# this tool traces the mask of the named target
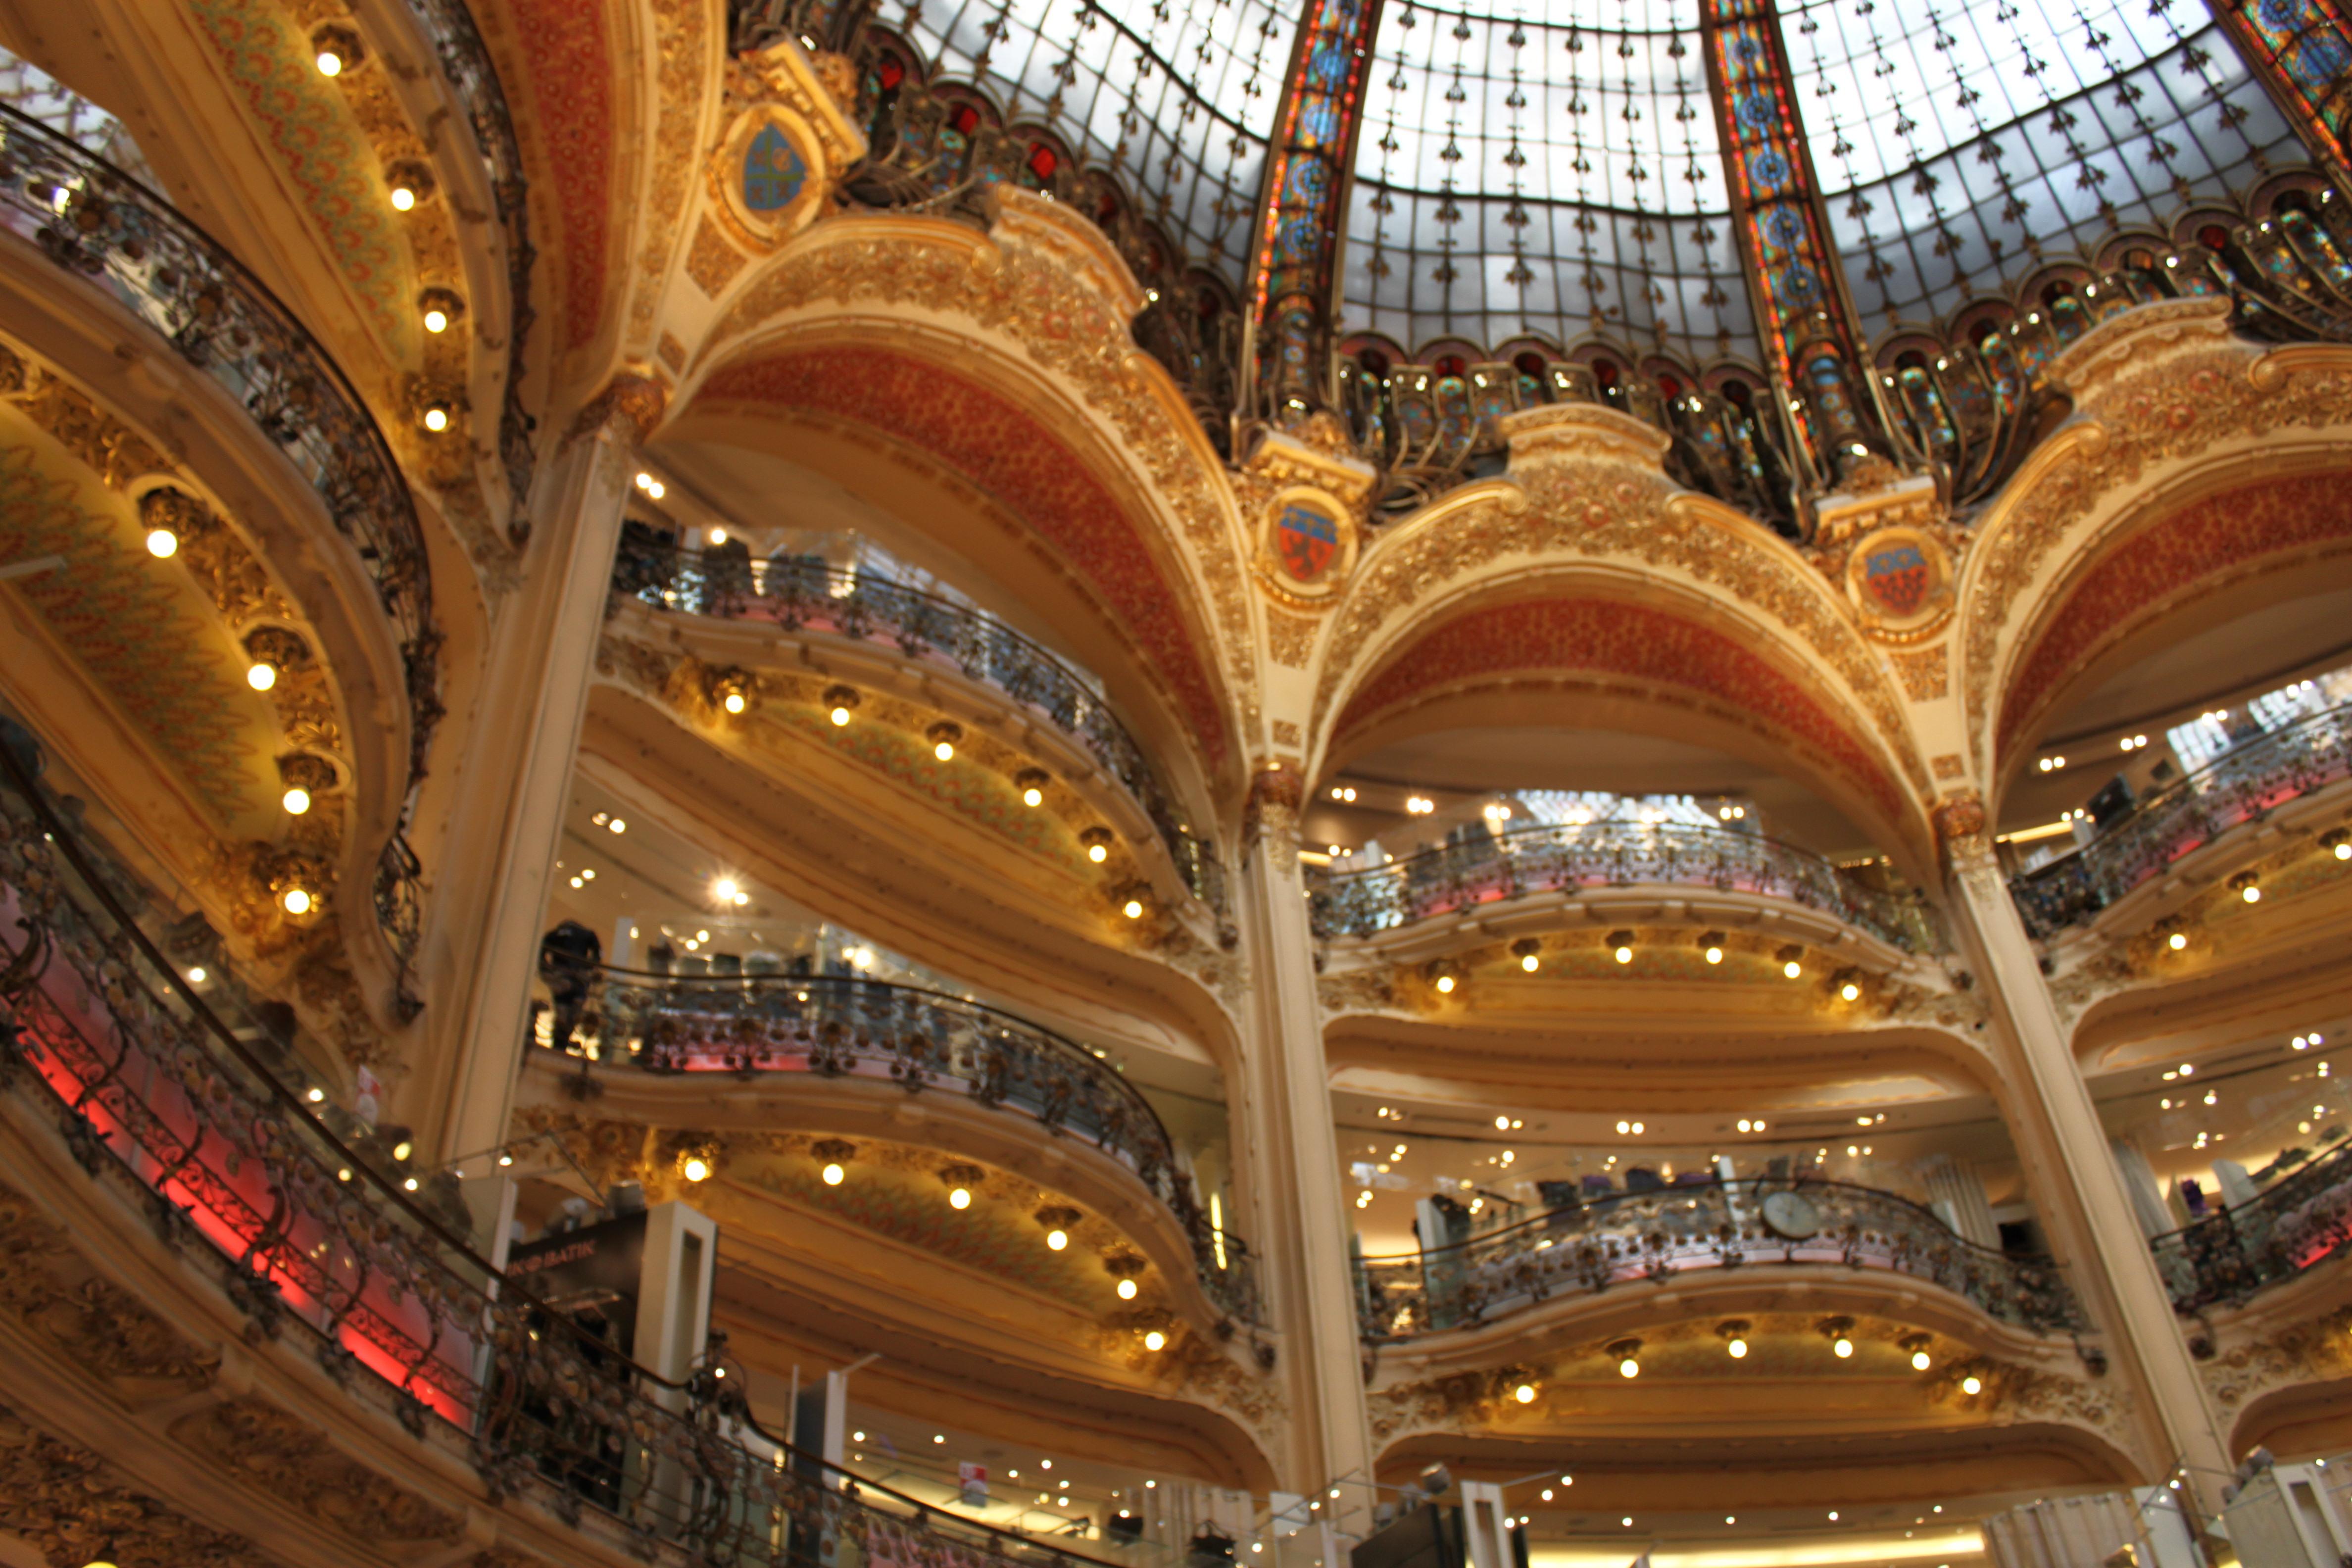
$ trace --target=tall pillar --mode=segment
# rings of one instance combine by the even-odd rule
[[[2254,76],[2277,104],[2317,163],[2337,184],[2340,195],[2352,196],[2352,16],[2339,0],[2209,0],[2210,6]]]
[[[439,1004],[428,1011],[425,1055],[395,1092],[398,1113],[415,1128],[418,1147],[444,1160],[496,1146],[505,1139],[524,1039],[538,950],[636,447],[662,412],[664,394],[651,382],[624,375],[591,404],[534,483],[524,585],[503,610],[476,701],[479,710],[451,825],[429,932]]]
[[[1307,1494],[1348,1478],[1370,1481],[1373,1458],[1348,1241],[1351,1227],[1342,1188],[1318,999],[1313,938],[1297,857],[1298,812],[1304,779],[1295,768],[1262,771],[1252,783],[1238,900],[1241,940],[1253,981],[1243,1040],[1248,1085],[1244,1105],[1251,1143],[1263,1283],[1281,1340],[1291,1415],[1286,1450],[1278,1458],[1280,1487]],[[1369,1486],[1344,1487],[1340,1502],[1339,1528],[1359,1535],[1369,1532]]]
[[[1329,403],[1331,337],[1339,249],[1366,71],[1382,0],[1311,0],[1287,77],[1268,163],[1253,257],[1249,329],[1252,333],[1255,372],[1244,389],[1244,414],[1255,413],[1291,430]]]
[[[2168,1458],[2189,1466],[2189,1482],[2206,1509],[2219,1507],[2219,1489],[2231,1468],[2224,1429],[2216,1419],[2071,1046],[2071,1033],[2045,984],[2039,960],[1984,836],[1982,806],[1969,799],[1949,803],[1937,813],[1949,856],[1949,887],[1961,945],[1987,994],[2000,1064],[2012,1087],[2008,1108],[2011,1131],[2036,1183],[2055,1249],[2109,1348],[2113,1371],[2136,1385]]]
[[[1701,0],[1702,48],[1719,121],[1719,136],[1747,280],[1778,400],[1798,441],[1797,459],[1815,488],[1834,491],[1916,464],[1891,430],[1877,402],[1877,381],[1839,262],[1796,103],[1792,74],[1774,0]]]

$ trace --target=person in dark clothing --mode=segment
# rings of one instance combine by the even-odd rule
[[[589,993],[593,973],[601,962],[601,944],[593,931],[573,921],[563,921],[543,936],[539,963],[540,973],[550,988],[554,1010],[551,1045],[558,1050],[568,1049]]]

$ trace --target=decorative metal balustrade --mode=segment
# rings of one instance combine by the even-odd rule
[[[2040,938],[2090,919],[2173,863],[2230,828],[2352,775],[2352,705],[2327,710],[2242,744],[2215,761],[2143,798],[2081,848],[2011,880],[2012,897],[2030,932]]]
[[[1822,858],[1759,835],[1686,825],[1606,821],[1531,826],[1431,849],[1382,865],[1310,879],[1310,917],[1318,936],[1368,937],[1432,917],[1465,912],[1484,904],[1546,892],[1643,884],[1699,887],[1785,900],[1832,916],[1906,950],[1921,953],[1941,951],[1946,944],[1933,911],[1924,901],[1869,888]]]
[[[530,489],[534,466],[531,435],[536,422],[524,406],[521,392],[527,373],[526,342],[536,315],[530,302],[530,281],[536,253],[530,238],[528,179],[499,73],[464,0],[407,0],[408,8],[434,48],[445,78],[464,110],[488,173],[493,205],[505,237],[508,287],[508,364],[499,432],[500,458],[508,477],[511,508],[520,515]]]
[[[797,1073],[865,1077],[894,1082],[909,1094],[933,1089],[1031,1120],[1055,1136],[1079,1137],[1132,1172],[1172,1215],[1189,1239],[1202,1290],[1220,1310],[1239,1321],[1260,1321],[1255,1262],[1242,1238],[1215,1230],[1156,1111],[1127,1079],[1093,1052],[1030,1022],[952,994],[854,977],[756,974],[736,977],[671,976],[600,967],[557,974],[556,1046],[656,1073]]]
[[[1087,678],[990,615],[866,572],[845,572],[811,558],[759,561],[625,539],[615,560],[613,590],[655,606],[716,617],[769,620],[787,630],[813,629],[856,640],[889,641],[908,658],[932,659],[972,680],[989,684],[1046,719],[1101,764],[1145,810],[1192,894],[1222,920],[1230,909],[1223,868],[1210,843],[1192,832],[1147,753]]]
[[[2177,1310],[2186,1315],[2214,1305],[2240,1305],[2261,1291],[2340,1255],[2352,1239],[2352,1143],[2341,1143],[2278,1180],[2253,1201],[2152,1239],[2150,1245]]]
[[[410,785],[422,776],[442,709],[436,674],[442,635],[435,620],[427,552],[406,480],[368,408],[325,349],[240,262],[151,189],[37,121],[0,105],[0,226],[33,243],[60,267],[102,289],[162,335],[179,356],[225,387],[317,490],[336,530],[350,543],[374,586],[401,648],[411,719]],[[402,997],[414,945],[396,928],[386,932],[402,967]]]
[[[1361,1337],[1374,1342],[1472,1329],[1556,1297],[1591,1294],[1643,1280],[1661,1284],[1694,1270],[1780,1265],[1836,1266],[1903,1274],[1964,1297],[1992,1318],[2044,1333],[2082,1328],[2081,1312],[2053,1262],[1979,1247],[1952,1233],[1930,1211],[1892,1194],[1836,1182],[1766,1178],[1670,1185],[1653,1192],[1617,1194],[1549,1213],[1454,1246],[1413,1256],[1362,1258],[1357,1270]]]
[[[13,753],[0,747],[0,1092],[55,1121],[89,1177],[135,1194],[159,1235],[192,1258],[208,1260],[255,1341],[300,1340],[352,1399],[390,1410],[415,1436],[455,1438],[499,1502],[530,1498],[575,1525],[592,1512],[615,1521],[647,1562],[801,1568],[835,1560],[842,1542],[915,1568],[1061,1568],[1092,1562],[1048,1542],[988,1528],[840,1470],[765,1433],[744,1405],[740,1368],[722,1379],[717,1355],[684,1384],[655,1376],[507,1278],[325,1123],[194,987],[128,910]]]

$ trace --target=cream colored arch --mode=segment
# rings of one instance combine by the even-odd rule
[[[2052,433],[1978,522],[1959,571],[1958,623],[1952,637],[1971,768],[1993,798],[2023,761],[2013,742],[2067,692],[2103,676],[2102,659],[2122,656],[2134,635],[2213,594],[2304,562],[2341,557],[2352,538],[2327,516],[2308,515],[2273,531],[2259,525],[2282,518],[2284,498],[2244,501],[2234,514],[2220,497],[2352,467],[2352,351],[2323,344],[2266,349],[2230,333],[2226,302],[2188,298],[2134,310],[2095,328],[2057,359],[2049,375],[2074,397],[2075,415]],[[2100,592],[2097,613],[2074,626],[2064,648],[2046,640],[2085,585]],[[2139,554],[2103,584],[2094,579],[2129,545]],[[2201,503],[2214,510],[2200,522],[2189,512]],[[2168,542],[2156,531],[2170,527],[2182,536]]]
[[[1246,583],[1247,542],[1225,468],[1164,369],[1135,345],[1128,324],[1147,300],[1099,230],[1060,205],[1017,191],[997,190],[988,234],[940,219],[903,216],[824,218],[760,261],[731,252],[729,264],[704,270],[703,281],[719,291],[688,352],[673,408],[706,401],[713,378],[804,342],[898,344],[953,374],[960,370],[1078,452],[1119,500],[1132,529],[1161,568],[1195,637],[1205,681],[1214,694],[1217,734],[1194,737],[1211,773],[1230,786],[1258,720],[1257,604]],[[1082,550],[1069,563],[1083,576],[1097,564]]]

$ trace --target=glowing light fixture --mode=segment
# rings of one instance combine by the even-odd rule
[[[313,898],[308,890],[299,886],[287,888],[280,895],[279,900],[281,906],[287,913],[299,916],[309,912],[313,906]]]
[[[1514,1390],[1513,1398],[1521,1405],[1532,1404],[1537,1396],[1537,1390],[1532,1384],[1521,1383]]]
[[[315,57],[315,67],[323,77],[333,78],[339,76],[343,68],[343,62],[340,56],[331,50],[322,50]]]
[[[1147,1351],[1157,1352],[1164,1348],[1167,1342],[1165,1334],[1161,1331],[1154,1330],[1147,1332],[1144,1337],[1144,1343]]]
[[[708,1161],[700,1156],[689,1156],[680,1163],[680,1174],[687,1182],[699,1184],[710,1175],[710,1167]]]
[[[287,789],[281,798],[282,806],[289,815],[299,816],[306,814],[310,808],[312,802],[310,793],[299,785]]]
[[[951,1207],[960,1210],[968,1208],[971,1201],[971,1194],[968,1189],[959,1186],[950,1191],[949,1199]]]
[[[1915,1371],[1925,1372],[1929,1370],[1932,1364],[1932,1358],[1927,1351],[1922,1349],[1914,1352],[1911,1358],[1911,1365]]]
[[[1139,1288],[1135,1280],[1129,1279],[1118,1279],[1116,1289],[1119,1299],[1126,1300],[1131,1300],[1137,1296]]]
[[[269,691],[278,680],[278,671],[275,666],[265,661],[257,661],[249,666],[247,678],[249,687],[256,691]]]
[[[1964,1394],[1971,1396],[1979,1394],[1982,1389],[1981,1380],[1973,1374],[1963,1378],[1960,1385]]]
[[[1122,911],[1126,918],[1132,920],[1140,918],[1144,911],[1144,906],[1140,899],[1129,898],[1122,907]]]
[[[145,542],[151,555],[159,559],[170,558],[177,552],[179,541],[176,534],[171,529],[159,527],[150,530],[146,536]]]
[[[1727,1352],[1734,1359],[1744,1359],[1748,1352],[1748,1344],[1745,1339],[1735,1337],[1727,1342]]]
[[[1066,1249],[1068,1244],[1068,1235],[1064,1229],[1056,1228],[1048,1232],[1045,1240],[1049,1249],[1058,1251]]]
[[[1620,1359],[1619,1369],[1622,1378],[1632,1379],[1637,1377],[1640,1372],[1640,1365],[1637,1359],[1630,1355]]]
[[[1434,987],[1440,994],[1450,994],[1455,988],[1455,978],[1450,974],[1438,976]]]
[[[2188,939],[2185,933],[2174,932],[2168,938],[2168,945],[2173,951],[2182,951],[2188,944]]]

